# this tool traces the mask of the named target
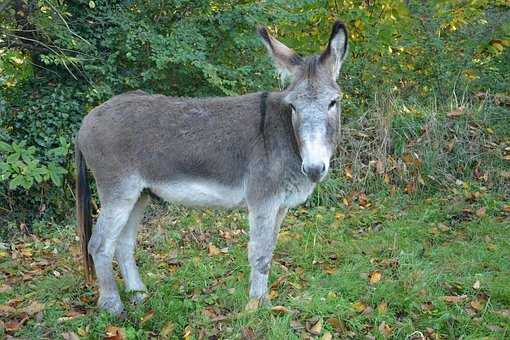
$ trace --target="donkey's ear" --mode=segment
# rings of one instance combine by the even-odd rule
[[[336,21],[333,26],[332,30],[326,50],[321,54],[320,59],[321,63],[322,63],[330,68],[334,78],[337,79],[341,68],[342,63],[346,55],[347,50],[348,46],[348,35],[346,27],[341,21]]]
[[[298,68],[303,62],[302,58],[291,49],[270,35],[265,27],[258,26],[257,31],[267,49],[273,60],[282,78],[284,79],[289,76],[293,76],[296,72]]]

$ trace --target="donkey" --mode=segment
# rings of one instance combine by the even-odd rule
[[[151,195],[190,207],[247,207],[250,227],[248,249],[248,257],[251,269],[248,309],[255,309],[268,302],[266,295],[270,266],[279,228],[289,208],[302,204],[327,173],[337,143],[340,126],[340,90],[337,80],[348,46],[347,29],[341,21],[335,21],[327,47],[322,53],[304,58],[269,34],[266,28],[258,27],[258,33],[281,74],[291,77],[290,85],[281,92],[259,92],[236,97],[220,97],[195,99],[150,95],[142,91],[129,92],[114,97],[94,109],[84,118],[76,140],[77,184],[77,217],[87,278],[95,271],[99,288],[98,306],[114,314],[121,314],[123,307],[113,275],[112,260],[116,258],[132,303],[141,302],[146,296],[146,287],[142,281],[134,258],[137,230]],[[92,169],[102,207],[93,231],[90,212],[90,192],[87,182],[86,165]]]

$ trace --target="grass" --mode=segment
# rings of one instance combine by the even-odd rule
[[[369,195],[367,199],[328,207],[300,208],[290,213],[281,230],[270,276],[272,305],[286,308],[262,309],[254,313],[243,312],[247,297],[249,269],[246,257],[247,223],[242,213],[172,208],[162,215],[145,223],[137,253],[143,277],[151,294],[144,304],[134,307],[126,303],[127,319],[121,320],[95,309],[96,287],[85,287],[77,260],[77,241],[70,227],[46,226],[52,233],[45,238],[26,236],[14,240],[11,247],[0,251],[0,273],[5,278],[0,295],[1,314],[4,325],[2,333],[24,338],[59,338],[71,331],[83,338],[100,338],[118,331],[127,339],[142,339],[164,335],[171,338],[203,338],[294,339],[312,337],[311,328],[326,340],[329,335],[340,338],[391,337],[399,339],[478,338],[504,339],[510,337],[510,226],[505,198],[479,188],[454,187],[442,194],[428,197],[412,196],[402,193]],[[5,331],[9,321],[26,319],[17,330]],[[26,308],[35,301],[45,305],[34,312]]]

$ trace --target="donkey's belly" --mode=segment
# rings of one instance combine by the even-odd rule
[[[167,201],[181,204],[192,207],[218,207],[231,208],[244,205],[244,191],[242,187],[231,187],[216,183],[202,180],[184,180],[182,181],[169,182],[154,184],[150,186],[150,190],[158,196]]]

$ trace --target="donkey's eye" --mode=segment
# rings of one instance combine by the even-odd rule
[[[338,103],[336,102],[338,101],[334,100],[332,101],[331,101],[328,108],[331,109]]]

